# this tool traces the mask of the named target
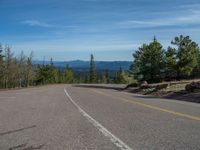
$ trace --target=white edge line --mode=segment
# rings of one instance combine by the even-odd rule
[[[88,119],[88,121],[94,125],[103,135],[109,138],[112,143],[122,150],[134,150],[131,148],[121,140],[117,137],[114,135],[109,131],[102,125],[97,121],[94,119],[81,108],[79,107],[77,103],[76,104],[68,93],[66,89],[64,87],[64,91],[66,95],[73,104],[86,119]]]

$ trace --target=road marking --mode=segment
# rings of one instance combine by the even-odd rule
[[[194,116],[193,116],[186,114],[182,113],[167,109],[159,107],[153,105],[145,104],[145,103],[132,100],[129,100],[124,98],[120,98],[106,93],[98,91],[94,89],[91,89],[93,92],[106,96],[110,97],[123,101],[135,104],[148,108],[164,112],[169,113],[174,115],[183,117],[189,119],[200,121],[200,117]]]
[[[131,148],[121,140],[117,137],[114,135],[109,131],[102,125],[97,121],[94,119],[81,108],[79,107],[77,103],[75,103],[75,102],[68,93],[66,89],[64,87],[64,91],[66,95],[73,104],[86,119],[88,119],[88,121],[94,125],[103,135],[109,138],[112,143],[122,150],[132,150],[132,148]]]

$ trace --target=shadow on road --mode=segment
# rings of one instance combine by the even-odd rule
[[[164,97],[165,98],[169,99],[173,99],[181,101],[185,101],[190,102],[200,103],[200,93],[190,93],[186,94],[188,93],[184,94],[177,93],[174,93],[170,94]]]
[[[166,99],[174,101],[182,101],[189,102],[200,103],[200,93],[184,94],[183,93],[181,94],[177,92],[178,93],[170,93],[166,95],[160,95],[162,96],[156,95],[133,95],[133,98],[137,98],[152,99]]]
[[[135,95],[132,97],[137,98],[143,98],[148,99],[157,98],[159,97],[152,96],[140,95]]]
[[[108,85],[96,85],[90,84],[92,85],[86,84],[82,84],[84,85],[80,84],[80,85],[72,85],[76,87],[89,88],[93,88],[106,89],[111,89],[120,91],[124,90],[124,87],[120,86]]]
[[[12,130],[5,132],[0,133],[0,137],[1,136],[13,133],[18,132],[29,129],[34,128],[37,126],[35,125],[31,126],[30,126],[18,129],[14,130]]]

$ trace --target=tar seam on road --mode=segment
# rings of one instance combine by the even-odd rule
[[[148,108],[164,112],[169,113],[174,115],[183,117],[189,119],[193,120],[200,121],[200,117],[194,116],[193,116],[186,114],[178,112],[171,110],[170,110],[163,108],[152,105],[147,104],[140,102],[135,101],[133,100],[129,100],[124,98],[120,98],[106,93],[102,92],[92,89],[93,92],[109,97],[110,97],[123,101],[138,105]]]
[[[88,121],[92,123],[102,134],[110,139],[113,144],[122,150],[132,150],[132,148],[131,148],[121,140],[117,137],[114,135],[109,131],[102,125],[97,121],[94,119],[81,108],[77,105],[79,104],[76,104],[68,93],[64,87],[64,91],[66,95],[72,103],[79,111],[87,120],[88,118]]]

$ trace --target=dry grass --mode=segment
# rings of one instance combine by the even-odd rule
[[[173,92],[184,91],[185,90],[185,86],[189,83],[180,83],[182,84],[177,84],[169,85],[167,89],[165,90],[168,92]]]

